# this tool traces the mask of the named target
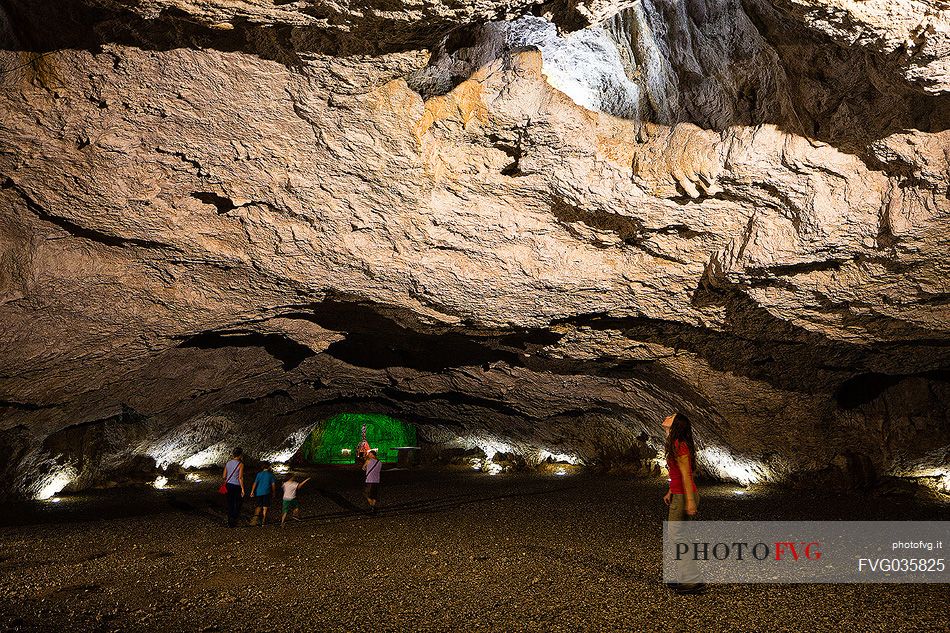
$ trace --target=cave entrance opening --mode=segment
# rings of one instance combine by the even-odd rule
[[[352,464],[355,460],[357,448],[362,438],[362,427],[366,425],[366,438],[371,448],[376,449],[378,457],[383,463],[393,463],[398,461],[398,448],[416,446],[416,430],[413,425],[382,414],[364,413],[340,413],[317,425],[306,439],[301,449],[301,457],[314,464]]]

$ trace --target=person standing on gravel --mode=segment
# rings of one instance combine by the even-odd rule
[[[255,525],[257,522],[257,516],[262,515],[260,526],[265,525],[268,511],[271,503],[272,496],[276,491],[276,480],[271,470],[270,464],[266,462],[262,465],[262,469],[256,476],[251,492],[251,497],[255,498],[256,504],[254,514],[250,521],[250,525]]]
[[[364,493],[372,513],[375,514],[377,510],[378,495],[380,478],[381,462],[377,458],[376,450],[370,450],[367,455],[367,459],[363,466],[365,474],[365,488]]]
[[[288,514],[292,512],[293,519],[299,521],[299,516],[300,512],[299,503],[296,497],[297,493],[311,478],[308,478],[298,483],[294,474],[291,474],[282,486],[283,493],[281,526],[284,526]]]
[[[228,520],[228,527],[236,527],[241,508],[242,500],[245,495],[243,453],[242,449],[238,447],[232,453],[231,458],[224,467],[223,477],[227,492],[226,492]]]
[[[663,500],[669,506],[668,519],[670,535],[675,539],[680,532],[679,527],[685,521],[693,520],[698,511],[699,496],[694,479],[695,448],[689,419],[685,414],[678,412],[667,417],[662,424],[666,434],[665,453],[669,475],[670,487]],[[678,594],[690,594],[703,592],[706,586],[698,581],[699,576],[695,564],[687,564],[678,570],[677,576],[682,582],[672,584],[672,589]]]

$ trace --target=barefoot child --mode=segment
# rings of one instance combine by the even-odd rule
[[[291,474],[283,485],[283,510],[281,524],[283,526],[286,520],[288,513],[292,511],[294,520],[299,520],[299,512],[300,514],[299,504],[296,498],[298,490],[304,486],[310,479],[310,477],[298,483],[294,474]]]
[[[265,461],[261,470],[257,475],[253,484],[250,496],[256,500],[256,505],[254,513],[249,523],[254,526],[257,522],[257,516],[262,515],[260,526],[262,526],[266,523],[267,515],[271,502],[272,496],[276,491],[276,481],[271,469],[271,465]]]

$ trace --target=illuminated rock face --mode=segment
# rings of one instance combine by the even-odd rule
[[[835,476],[860,483],[875,473],[939,478],[946,474],[950,441],[950,239],[947,18],[936,2],[644,0],[638,3],[565,3],[544,16],[519,17],[530,5],[484,2],[331,12],[312,2],[66,1],[52,13],[17,0],[4,3],[0,145],[0,463],[1,489],[43,496],[140,467],[143,459],[194,466],[215,463],[236,443],[255,456],[287,460],[317,421],[342,410],[389,413],[419,424],[421,436],[439,445],[523,454],[529,463],[555,453],[590,462],[651,462],[660,439],[659,420],[674,409],[691,413],[709,473],[742,482]]]

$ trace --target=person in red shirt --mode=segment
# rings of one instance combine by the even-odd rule
[[[698,494],[693,476],[693,466],[695,459],[695,448],[689,419],[684,413],[676,413],[664,419],[662,425],[666,431],[665,452],[671,487],[663,499],[670,508],[669,520],[688,520],[683,517],[683,511],[688,517],[696,516],[698,509]],[[674,519],[674,508],[677,514]],[[678,494],[680,498],[673,497]]]
[[[668,522],[678,522],[691,520],[697,516],[699,497],[694,479],[695,445],[693,440],[690,420],[684,413],[678,412],[665,418],[662,424],[666,432],[665,453],[670,483],[669,490],[664,497],[664,503],[669,506]],[[704,589],[704,585],[698,582],[687,582],[674,585],[673,589],[678,593],[701,593]],[[683,569],[680,577],[687,577],[692,581],[696,580],[695,568]]]

